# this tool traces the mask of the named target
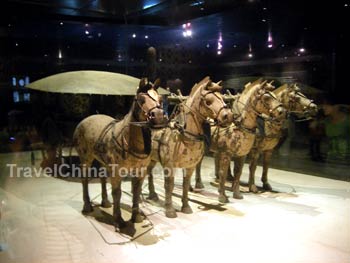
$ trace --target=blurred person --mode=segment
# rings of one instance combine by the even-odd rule
[[[332,159],[344,159],[350,157],[350,125],[349,106],[335,103],[335,100],[330,97],[326,98],[321,106],[323,110],[325,117],[323,122],[325,135],[328,141],[328,145],[327,158]]]

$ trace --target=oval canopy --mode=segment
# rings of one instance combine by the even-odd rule
[[[26,86],[28,88],[45,92],[61,93],[82,94],[114,95],[135,95],[139,84],[140,79],[128,75],[110,72],[100,71],[92,71],[88,70],[86,71],[75,71],[56,74],[33,82]],[[158,90],[159,94],[169,94],[165,89],[159,88]]]

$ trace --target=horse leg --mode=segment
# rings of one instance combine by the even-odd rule
[[[218,199],[220,203],[228,203],[229,201],[228,197],[226,196],[225,189],[225,185],[228,171],[230,163],[230,155],[223,153],[221,154],[217,154],[216,159],[217,157],[217,161],[216,162],[218,166],[216,168],[218,172],[219,180],[219,190],[218,188],[219,193],[219,197]]]
[[[183,176],[183,185],[182,202],[182,206],[181,211],[186,214],[190,214],[194,212],[192,210],[188,203],[188,192],[190,187],[191,177],[194,171],[194,168],[188,168],[184,170],[186,171],[185,172]]]
[[[245,156],[241,156],[243,157],[235,157],[234,176],[234,181],[232,182],[233,198],[238,199],[243,199],[243,197],[241,193],[240,192],[240,179],[242,172],[243,167],[245,158]]]
[[[176,211],[173,206],[172,201],[172,195],[174,187],[174,172],[173,167],[165,167],[164,171],[165,181],[164,179],[165,195],[165,213],[168,218],[173,218],[177,217],[176,212]]]
[[[201,166],[203,158],[202,156],[202,158],[198,164],[196,166],[195,183],[195,188],[199,189],[203,189],[204,187],[204,186],[201,179]]]
[[[157,201],[160,199],[155,191],[155,189],[154,184],[152,171],[156,164],[156,162],[155,161],[151,161],[151,162],[147,168],[148,181],[149,195],[147,199],[155,201]]]
[[[261,180],[263,184],[263,189],[267,191],[272,191],[272,187],[271,186],[268,182],[268,173],[269,163],[271,159],[272,154],[272,150],[268,150],[270,151],[265,151],[263,154],[263,171]]]
[[[100,179],[101,185],[102,199],[101,206],[105,208],[110,208],[112,205],[108,199],[107,190],[107,178],[104,176],[103,175]]]
[[[121,212],[120,204],[121,198],[121,178],[117,175],[116,175],[111,178],[112,189],[113,205],[113,215],[115,222],[115,227],[120,229],[126,226],[126,224],[122,217]]]
[[[93,207],[92,207],[90,199],[89,194],[88,186],[89,178],[87,171],[91,166],[92,161],[85,161],[81,163],[83,165],[81,165],[83,173],[82,183],[83,191],[83,198],[84,204],[82,212],[85,213],[89,213],[93,211]]]
[[[226,180],[230,182],[233,182],[234,179],[233,179],[231,167],[231,162],[230,160],[227,173],[227,177]]]
[[[135,223],[141,223],[144,219],[145,218],[142,212],[139,207],[140,197],[142,189],[142,185],[145,175],[143,171],[133,176],[132,181],[132,185],[133,201],[132,214],[131,221]]]
[[[255,184],[255,173],[259,157],[259,151],[257,150],[252,150],[251,154],[251,158],[249,166],[249,180],[248,184],[249,188],[249,191],[254,193],[258,193],[258,190]]]

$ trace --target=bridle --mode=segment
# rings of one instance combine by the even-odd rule
[[[137,94],[134,100],[139,109],[146,117],[146,121],[139,121],[138,118],[137,113],[136,115],[134,110],[133,114],[134,118],[138,121],[135,122],[131,122],[131,124],[142,126],[146,126],[149,125],[150,121],[152,118],[152,112],[154,109],[158,109],[162,110],[162,106],[157,99],[156,99],[147,92],[141,92]],[[137,98],[140,96],[146,96],[148,97],[155,102],[156,105],[153,107],[147,110],[146,110],[144,106],[142,106],[146,103],[143,103],[143,105],[140,103],[140,99]],[[154,126],[153,124],[152,128]],[[164,125],[161,126],[164,127]]]
[[[249,106],[257,116],[265,120],[266,120],[274,122],[279,122],[281,121],[276,118],[272,117],[258,111],[256,107],[257,103],[258,102],[260,98],[255,94],[259,91],[256,91],[254,95],[253,94],[254,98],[250,103],[244,103],[240,101],[240,98],[237,99],[236,102],[242,104],[243,108],[242,112],[239,113],[239,117],[242,117],[243,113],[249,110]],[[267,94],[279,103],[273,108],[271,110],[269,106],[264,100],[260,100],[263,105],[265,109],[269,110],[269,112],[273,112],[278,108],[283,106],[282,104],[276,97],[273,93],[269,91],[266,91],[260,95],[263,96]],[[237,107],[235,103],[234,106],[236,109],[238,113],[239,111]]]
[[[313,101],[308,99],[305,95],[298,91],[293,94],[292,98],[289,99],[287,109],[288,113],[302,114],[306,114],[310,112],[309,111],[311,104],[313,104]],[[298,96],[309,101],[309,102],[305,107],[304,105],[304,110],[291,110],[297,108],[297,98]],[[287,92],[285,96],[289,95],[288,94],[288,92]]]

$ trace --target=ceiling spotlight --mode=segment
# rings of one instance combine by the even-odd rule
[[[210,46],[209,42],[206,46],[208,49]]]
[[[217,53],[219,55],[221,55],[222,54],[221,50],[218,50]]]
[[[185,28],[186,28],[186,24],[183,24],[182,27]]]
[[[87,30],[85,30],[85,34],[88,35],[89,35],[89,31]]]
[[[265,22],[266,22],[266,19],[263,19],[260,21]]]
[[[253,57],[253,54],[252,53],[248,53],[248,57],[251,58]]]
[[[145,35],[145,39],[148,39],[148,35]]]
[[[64,23],[62,22],[60,22],[60,24],[62,27]]]
[[[272,42],[271,44],[270,42],[268,45],[268,48],[272,48],[273,46]]]
[[[190,30],[185,31],[187,32],[187,36],[192,36],[192,31]]]
[[[300,48],[299,51],[300,53],[304,53],[306,51],[305,48]]]
[[[18,45],[18,43],[15,43],[16,48]]]
[[[131,36],[134,38],[136,38],[136,34],[135,33]]]

